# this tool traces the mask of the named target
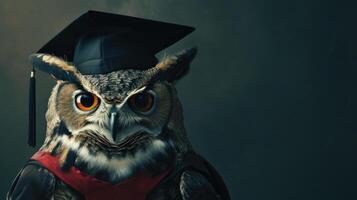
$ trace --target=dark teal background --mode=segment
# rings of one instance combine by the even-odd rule
[[[231,192],[232,199],[251,200],[321,199],[348,200],[357,199],[356,171],[357,167],[357,89],[357,5],[351,1],[284,0],[237,0],[233,1],[205,0],[135,0],[122,1],[107,0],[97,1],[81,0],[73,1],[65,0],[59,1],[47,0],[39,1],[1,0],[0,5],[0,140],[0,196],[4,197],[15,175],[35,150],[26,146],[28,81],[29,71],[28,55],[34,52],[75,18],[89,9],[94,9],[196,26],[195,32],[163,53],[171,53],[195,45],[199,47],[199,53],[192,65],[191,71],[177,86],[184,108],[186,126],[194,147],[212,163],[223,176]],[[55,82],[47,75],[39,73],[37,90],[38,104],[38,143],[42,143],[45,127],[44,115],[50,90]]]

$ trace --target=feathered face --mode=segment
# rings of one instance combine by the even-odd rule
[[[188,67],[196,52],[196,49],[190,49],[171,57],[166,58],[154,67],[147,70],[135,70],[131,69],[115,71],[107,74],[83,75],[68,63],[53,56],[42,54],[36,54],[31,57],[35,67],[52,74],[58,81],[49,100],[49,106],[46,116],[48,125],[46,142],[42,148],[53,151],[65,152],[64,161],[71,160],[70,164],[87,169],[87,172],[96,174],[106,172],[107,179],[117,181],[124,178],[141,169],[158,162],[159,160],[168,159],[174,148],[172,139],[179,136],[171,135],[178,131],[168,127],[170,123],[175,123],[181,114],[177,109],[179,103],[172,83],[180,78],[188,71]]]
[[[153,137],[159,136],[167,122],[172,105],[170,91],[170,86],[164,82],[157,82],[145,84],[137,87],[135,82],[139,80],[142,75],[141,71],[126,70],[124,71],[118,71],[103,75],[86,75],[85,78],[94,86],[95,90],[88,91],[79,85],[72,83],[63,84],[58,91],[57,98],[57,109],[62,120],[73,135],[89,131],[94,132],[106,138],[109,142],[119,144],[125,139],[136,136],[141,133],[149,135]]]

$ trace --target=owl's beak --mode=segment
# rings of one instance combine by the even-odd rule
[[[112,133],[113,141],[116,141],[118,130],[118,116],[117,112],[111,112],[110,117],[110,128]]]

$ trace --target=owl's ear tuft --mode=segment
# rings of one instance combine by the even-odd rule
[[[53,76],[58,80],[71,81],[76,81],[77,79],[75,74],[78,73],[75,67],[70,64],[64,60],[55,56],[47,54],[33,54],[29,57],[31,64],[32,62],[33,67],[47,73],[52,75]]]
[[[173,82],[178,80],[188,73],[190,64],[196,55],[197,53],[197,49],[198,48],[194,47],[192,48],[186,49],[172,56],[165,58],[157,64],[155,68],[159,71],[160,76],[170,82]]]

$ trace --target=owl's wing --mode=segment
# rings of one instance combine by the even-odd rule
[[[208,200],[221,200],[221,198],[207,178],[200,173],[192,170],[187,170],[182,173],[180,183],[180,188],[181,196],[183,200],[199,200],[203,199]]]
[[[56,179],[55,179],[54,175],[44,168],[39,165],[35,163],[30,162],[19,172],[14,181],[7,195],[7,200],[37,200],[41,199],[42,200],[51,199],[55,188],[55,183]]]

